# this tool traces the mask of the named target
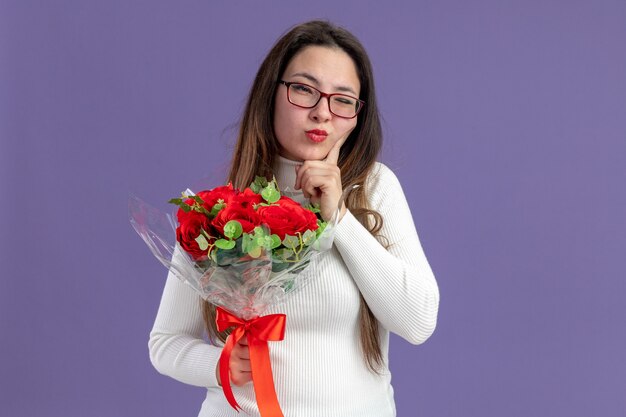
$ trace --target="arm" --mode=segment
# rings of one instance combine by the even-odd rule
[[[386,250],[348,210],[336,229],[335,243],[344,261],[372,312],[386,329],[395,333],[414,344],[422,343],[432,334],[436,326],[439,300],[439,293],[436,281],[421,246],[407,202],[397,177],[384,165],[379,163],[367,185],[371,206],[380,213],[384,222],[381,234],[387,238],[390,245]]]
[[[150,334],[149,345],[150,360],[157,371],[184,383],[203,387],[218,386],[216,368],[222,348],[210,345],[202,339],[204,326],[200,304],[200,298],[191,287],[181,281],[169,272],[155,323]]]

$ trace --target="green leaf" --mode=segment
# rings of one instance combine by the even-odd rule
[[[324,221],[318,220],[318,229],[316,230],[316,234],[318,237],[322,234],[325,229],[327,225],[328,224]]]
[[[262,176],[255,176],[254,184],[256,184],[260,186],[262,188],[266,187],[268,184],[268,182],[266,178]]]
[[[302,240],[304,244],[304,245],[308,246],[312,244],[315,240],[317,237],[316,231],[308,230],[302,235]]]
[[[247,233],[243,233],[241,241],[241,247],[243,252],[246,253],[250,250],[253,240],[251,235]]]
[[[248,252],[249,255],[254,258],[258,258],[262,253],[262,248],[257,246],[253,250]]]
[[[294,286],[294,279],[292,279],[287,281],[282,284],[282,287],[285,292],[288,292],[292,290]]]
[[[179,205],[184,201],[180,198],[173,198],[169,200],[168,203],[178,205]]]
[[[234,248],[236,244],[236,242],[232,240],[220,239],[215,242],[215,246],[221,249],[225,250],[229,250]]]
[[[210,212],[205,208],[201,206],[199,206],[197,210],[203,214],[204,214],[208,217],[212,217]]]
[[[240,237],[243,231],[243,230],[242,226],[240,222],[236,220],[230,220],[225,224],[224,229],[224,235],[229,238],[232,239],[236,239]]]
[[[320,208],[318,204],[310,204],[305,208],[307,209],[314,213],[321,213],[321,212]]]
[[[204,251],[204,250],[208,249],[209,245],[208,241],[207,240],[204,235],[200,234],[199,236],[195,238],[195,240],[198,244],[199,248]]]
[[[183,203],[180,204],[180,208],[185,212],[187,212],[191,211],[191,206],[183,202]]]
[[[280,198],[280,192],[277,190],[275,182],[271,182],[262,190],[261,195],[265,201],[266,201],[271,204],[277,202]]]
[[[268,249],[274,249],[280,246],[282,242],[281,241],[278,235],[274,234],[273,233],[270,237],[271,239],[270,248]]]
[[[260,247],[262,247],[268,250],[271,250],[272,248],[273,238],[272,240],[271,236],[264,236],[261,238],[257,238],[257,241]]]
[[[265,228],[260,226],[257,226],[253,229],[254,233],[254,237],[256,238],[263,237],[267,235],[267,232]]]
[[[215,217],[218,213],[225,205],[226,204],[220,203],[216,203],[212,208],[210,214],[211,217]]]
[[[288,269],[288,268],[293,265],[291,263],[277,260],[275,260],[272,264],[272,272],[276,273]]]
[[[204,204],[204,200],[200,197],[196,195],[195,195],[191,197],[194,201],[200,205]]]
[[[292,256],[294,252],[292,250],[285,248],[283,248],[278,250],[274,251],[274,256],[284,261],[289,259]]]
[[[296,236],[286,235],[282,242],[285,247],[290,249],[294,249],[298,247],[300,243],[298,238]]]

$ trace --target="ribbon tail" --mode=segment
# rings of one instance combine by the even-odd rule
[[[259,410],[262,417],[284,417],[280,408],[273,380],[268,345],[266,341],[258,339],[252,335],[248,333],[248,341],[250,354],[250,358],[254,390]]]
[[[241,408],[237,402],[235,398],[230,384],[229,365],[230,358],[231,352],[236,342],[235,338],[231,336],[228,338],[227,342],[224,347],[220,356],[219,365],[219,369],[221,382],[224,394],[226,398],[229,403],[238,413]]]

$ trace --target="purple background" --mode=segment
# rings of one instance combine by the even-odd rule
[[[320,1],[309,3],[245,1],[4,1],[0,3],[0,164],[2,245],[0,251],[0,416],[196,416],[205,391],[159,375],[149,364],[147,342],[167,273],[130,227],[126,208],[129,191],[153,203],[163,201],[203,176],[214,175],[227,165],[240,112],[258,65],[274,41],[292,24],[320,16],[346,26],[363,41],[373,60],[386,136],[383,158],[404,184],[424,248],[441,287],[439,328],[426,344],[415,347],[394,336],[390,355],[399,416],[622,416],[626,414],[625,256],[626,252],[626,1],[419,1],[387,6],[371,1]]]

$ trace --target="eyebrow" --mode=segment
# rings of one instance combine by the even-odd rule
[[[321,85],[320,84],[319,80],[312,75],[308,73],[304,72],[299,72],[291,75],[293,76],[291,77],[297,77],[297,76],[305,78],[313,83],[317,86]],[[338,86],[334,88],[336,89],[334,90],[344,92],[349,92],[355,95],[355,96],[359,96],[357,94],[351,87],[347,86]]]

